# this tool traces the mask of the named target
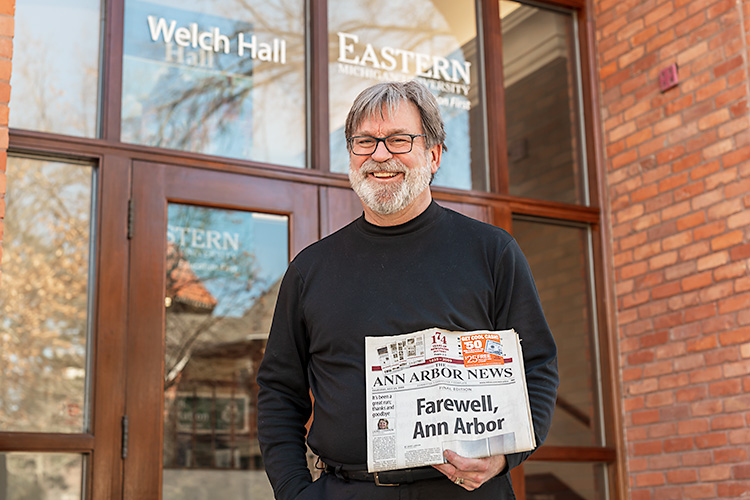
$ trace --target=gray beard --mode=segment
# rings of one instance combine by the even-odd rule
[[[374,161],[370,158],[363,163],[359,170],[355,171],[350,164],[349,177],[352,188],[366,206],[379,215],[389,215],[397,213],[410,205],[423,191],[429,187],[432,178],[432,174],[429,162],[425,155],[424,163],[413,169],[406,167],[400,160],[393,158],[381,163]],[[376,171],[399,172],[404,173],[404,178],[400,183],[384,186],[377,185],[367,174]]]

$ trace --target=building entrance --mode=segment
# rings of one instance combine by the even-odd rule
[[[224,172],[137,162],[133,166],[129,317],[127,344],[127,391],[125,407],[128,440],[124,460],[124,499],[254,498],[273,499],[258,447],[255,406],[258,387],[255,378],[263,353],[280,281],[291,257],[318,238],[318,188],[312,185]]]

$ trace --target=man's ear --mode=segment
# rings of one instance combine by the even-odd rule
[[[431,171],[433,175],[436,173],[440,165],[443,149],[441,144],[439,144],[434,146],[430,149],[428,153],[428,157],[430,160]]]

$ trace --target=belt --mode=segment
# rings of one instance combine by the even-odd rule
[[[365,481],[372,482],[379,486],[398,486],[402,484],[409,484],[421,480],[445,477],[440,471],[431,467],[426,467],[377,472],[371,473],[365,470],[344,470],[327,464],[324,469],[326,473],[334,474],[338,477],[345,480]]]

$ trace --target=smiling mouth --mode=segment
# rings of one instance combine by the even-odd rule
[[[371,175],[377,178],[382,179],[386,179],[395,177],[401,173],[399,172],[385,172],[380,171],[376,172],[372,172]]]

